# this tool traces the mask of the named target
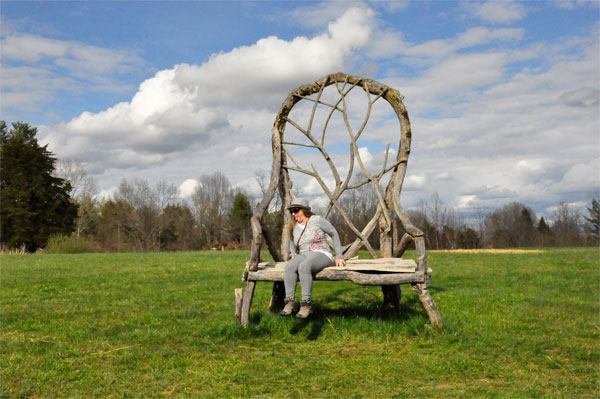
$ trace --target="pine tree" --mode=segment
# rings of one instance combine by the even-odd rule
[[[74,228],[74,222],[77,216],[77,205],[72,202],[69,196],[70,185],[66,180],[52,176],[56,160],[52,153],[47,150],[47,146],[40,146],[36,138],[37,129],[25,123],[13,123],[9,132],[5,122],[0,121],[0,178],[1,208],[0,212],[1,243],[8,248],[19,248],[23,246],[32,253],[39,248],[45,246],[50,236],[56,234],[70,234]]]
[[[252,214],[252,209],[247,197],[242,193],[237,193],[234,198],[232,207],[230,211],[230,224],[233,231],[232,238],[240,243],[245,244],[247,239],[249,239],[250,235],[249,231],[250,225],[250,221]]]
[[[600,201],[592,198],[592,208],[587,208],[589,213],[589,217],[584,217],[589,224],[585,226],[586,233],[587,237],[589,243],[593,245],[600,245]]]
[[[531,214],[525,206],[522,211],[519,219],[517,223],[518,228],[520,232],[519,246],[529,246],[533,245],[534,239],[534,223]]]
[[[538,237],[538,245],[547,246],[552,244],[552,233],[550,229],[543,216],[539,220],[537,227]]]

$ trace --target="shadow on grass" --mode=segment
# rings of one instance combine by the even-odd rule
[[[290,330],[290,335],[296,335],[303,331],[310,329],[307,336],[308,341],[317,340],[321,334],[323,327],[333,318],[344,318],[348,319],[357,318],[361,318],[369,320],[382,320],[395,321],[406,324],[406,331],[413,335],[418,335],[421,326],[422,327],[429,321],[424,311],[415,310],[411,305],[416,305],[414,300],[410,299],[407,303],[403,303],[399,309],[396,309],[384,307],[382,303],[374,303],[364,306],[350,303],[334,308],[330,308],[327,303],[313,303],[313,314],[307,319],[295,319]]]
[[[313,302],[313,314],[307,319],[298,319],[294,317],[271,317],[266,310],[251,311],[248,329],[236,324],[212,330],[209,334],[217,339],[226,340],[242,340],[267,336],[275,334],[279,328],[289,329],[290,335],[306,334],[306,340],[313,341],[319,339],[326,324],[330,324],[332,319],[343,319],[360,321],[388,321],[393,323],[398,327],[398,331],[412,336],[422,335],[429,322],[427,314],[423,308],[417,295],[411,292],[409,287],[403,288],[403,296],[401,305],[398,309],[384,306],[381,295],[368,291],[352,288],[340,288],[321,296]],[[278,311],[271,314],[277,315]]]
[[[292,327],[290,331],[290,335],[295,335],[307,328],[311,327],[307,337],[308,341],[313,341],[317,339],[320,335],[325,322],[323,318],[315,317],[314,313],[313,315],[307,319],[297,320]]]

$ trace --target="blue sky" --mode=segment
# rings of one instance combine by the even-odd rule
[[[581,208],[599,195],[599,124],[598,101],[600,61],[598,55],[599,1],[572,1],[554,2],[401,1],[355,2],[188,1],[184,2],[45,2],[1,1],[1,119],[9,122],[21,120],[39,127],[40,137],[58,157],[81,161],[106,195],[124,178],[139,177],[154,182],[164,178],[185,190],[201,175],[220,171],[252,193],[257,191],[254,172],[270,169],[269,130],[281,102],[294,87],[338,70],[371,77],[403,92],[414,130],[413,150],[403,196],[406,206],[416,206],[437,191],[445,204],[468,212],[479,207],[493,208],[517,200],[548,216],[561,200]],[[369,145],[374,160],[383,146]],[[310,183],[299,194],[312,197]]]

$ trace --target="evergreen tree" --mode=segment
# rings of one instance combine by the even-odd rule
[[[518,246],[532,246],[534,243],[534,234],[535,230],[534,226],[534,222],[530,212],[525,206],[521,212],[521,214],[517,223],[517,227],[519,230],[520,234],[518,242]]]
[[[537,227],[538,237],[538,245],[547,246],[552,244],[552,233],[550,228],[546,222],[543,216],[539,220]]]
[[[232,238],[238,242],[244,244],[250,237],[250,220],[252,216],[252,211],[250,203],[246,195],[240,192],[235,195],[230,213],[230,225],[232,229]]]
[[[600,201],[592,198],[592,208],[587,208],[589,213],[589,217],[584,217],[589,224],[585,227],[588,242],[593,245],[597,245],[600,244]]]
[[[38,130],[25,123],[13,123],[9,132],[5,122],[0,121],[0,178],[1,208],[0,212],[1,240],[2,244],[9,248],[17,248],[24,246],[26,250],[32,252],[45,245],[52,234],[70,234],[74,228],[74,222],[77,216],[77,205],[72,202],[69,196],[71,186],[66,180],[52,176],[56,161],[52,153],[47,150],[47,146],[40,146],[35,137]]]

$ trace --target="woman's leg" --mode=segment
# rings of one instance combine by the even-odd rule
[[[313,279],[313,274],[317,273],[327,267],[333,265],[333,261],[323,253],[315,251],[304,252],[307,256],[299,263],[298,270],[297,268],[300,281],[302,293],[301,301],[309,301],[312,295]],[[287,291],[287,284],[286,289]]]
[[[289,299],[294,299],[296,287],[298,279],[298,268],[300,264],[305,258],[305,254],[298,254],[287,262],[285,267],[284,276],[285,296]]]

